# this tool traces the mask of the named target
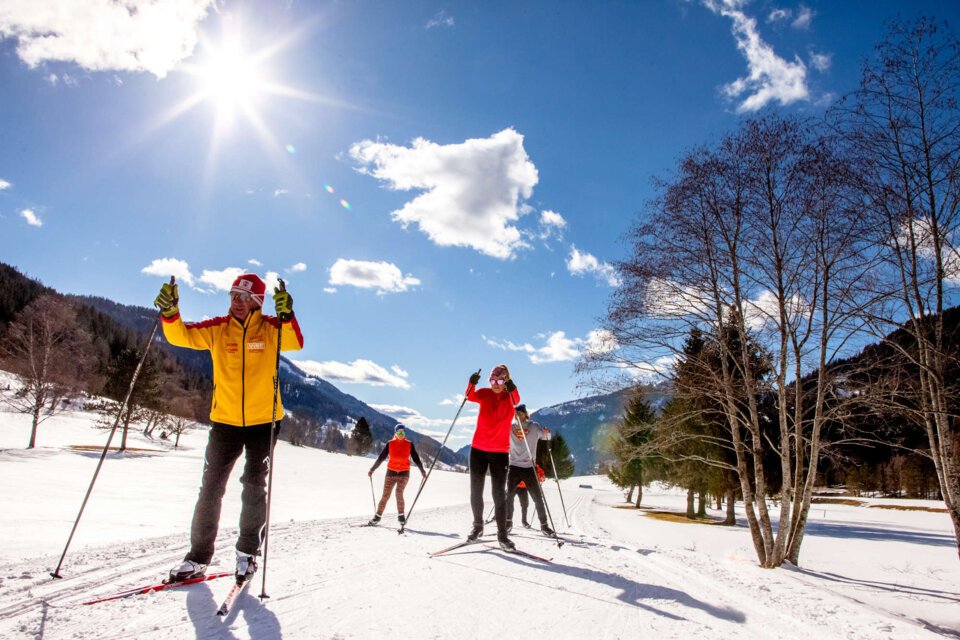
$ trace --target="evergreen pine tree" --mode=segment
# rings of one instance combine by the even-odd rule
[[[538,446],[537,463],[549,477],[554,474],[554,470],[551,464],[551,451],[556,467],[557,477],[561,479],[567,478],[573,475],[575,468],[575,464],[568,445],[560,433],[553,432],[549,441],[541,440]]]
[[[368,423],[364,417],[360,417],[354,427],[351,438],[351,442],[353,450],[357,455],[364,455],[369,451],[373,441],[373,437]]]

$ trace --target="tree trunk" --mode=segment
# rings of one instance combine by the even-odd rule
[[[707,495],[705,491],[700,491],[698,497],[697,517],[703,518],[706,517],[706,511]]]
[[[728,488],[726,492],[726,517],[723,524],[727,526],[736,526],[735,503],[735,492],[733,488]]]
[[[634,485],[633,487],[632,484],[629,488],[626,498],[626,502],[632,502],[633,498]]]
[[[123,425],[121,442],[120,446],[119,451],[122,452],[126,450],[127,437],[129,423],[131,419],[132,409],[132,405],[128,405],[125,413],[123,419]]]
[[[695,519],[695,492],[693,488],[689,488],[687,492],[687,502],[686,517],[690,519]]]
[[[643,495],[643,488],[642,484],[638,484],[637,489],[636,508],[640,508]]]
[[[34,408],[32,423],[31,434],[29,442],[28,449],[31,449],[35,447],[39,421],[40,407],[39,402]]]

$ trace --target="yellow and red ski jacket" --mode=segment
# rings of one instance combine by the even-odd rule
[[[243,324],[230,314],[195,323],[184,323],[179,313],[170,318],[163,318],[163,333],[171,345],[193,349],[210,351],[213,365],[213,393],[210,417],[211,421],[236,426],[246,426],[270,423],[272,419],[275,367],[277,359],[277,333],[281,323],[276,317],[264,315],[257,309],[250,313]],[[303,348],[303,337],[295,316],[283,323],[281,351],[297,351]],[[284,414],[278,391],[276,419],[280,420]]]

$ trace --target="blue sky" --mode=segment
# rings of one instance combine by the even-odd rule
[[[952,2],[783,2],[723,0],[648,0],[628,2],[243,2],[107,0],[10,0],[0,8],[0,141],[0,258],[62,292],[99,295],[130,304],[149,305],[165,276],[178,275],[184,317],[195,320],[227,312],[226,286],[241,269],[287,280],[307,345],[294,359],[344,390],[425,432],[444,434],[471,371],[507,362],[528,406],[535,410],[579,395],[572,367],[579,350],[603,340],[596,330],[616,280],[609,263],[624,257],[623,235],[651,195],[651,176],[665,176],[687,148],[714,140],[760,110],[816,116],[859,83],[861,63],[886,32],[885,21],[922,12],[958,24],[960,5]],[[455,430],[451,445],[465,445],[472,430],[469,417]]]

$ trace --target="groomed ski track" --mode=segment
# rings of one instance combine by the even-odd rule
[[[571,527],[556,523],[569,542],[561,549],[534,530],[514,530],[517,547],[554,558],[544,563],[475,545],[438,558],[428,554],[462,539],[471,519],[467,505],[420,511],[402,537],[389,527],[350,527],[348,519],[279,524],[272,530],[268,590],[270,599],[261,605],[259,574],[239,598],[231,614],[223,620],[214,615],[231,584],[218,581],[88,606],[79,602],[160,577],[182,556],[186,537],[172,536],[72,554],[64,565],[62,581],[47,576],[55,558],[38,558],[21,565],[0,565],[0,637],[32,639],[207,638],[242,639],[370,638],[391,636],[402,620],[408,637],[431,638],[526,637],[549,628],[551,638],[811,638],[939,637],[909,620],[901,620],[849,599],[832,598],[828,607],[822,605],[823,585],[811,584],[809,577],[790,570],[764,571],[748,558],[713,558],[689,548],[652,548],[614,536],[608,525],[621,515],[612,507],[618,495],[579,489],[566,496]],[[217,557],[231,558],[232,530],[222,531]],[[210,571],[229,568],[213,564]]]

